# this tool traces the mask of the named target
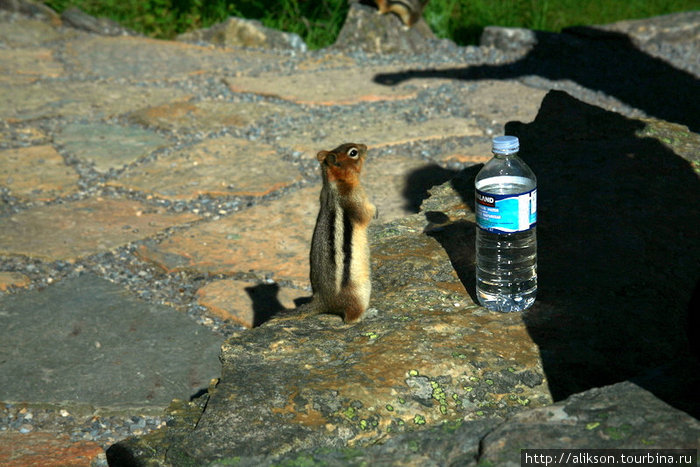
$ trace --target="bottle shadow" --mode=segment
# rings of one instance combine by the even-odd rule
[[[696,417],[700,416],[700,403],[694,390],[700,385],[700,366],[689,350],[698,348],[697,311],[687,307],[700,276],[700,203],[700,181],[691,164],[654,138],[644,137],[645,123],[584,103],[559,90],[547,93],[535,120],[527,124],[509,122],[505,133],[520,138],[520,155],[538,176],[538,299],[523,315],[529,334],[540,350],[544,368],[554,400],[561,400],[574,393],[630,379],[667,402]],[[442,244],[469,294],[474,298],[474,224],[461,220],[428,232]],[[475,167],[453,179],[453,186],[465,202],[473,204]],[[445,222],[444,213],[426,212],[427,221],[434,226]]]

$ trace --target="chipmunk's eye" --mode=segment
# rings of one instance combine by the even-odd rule
[[[349,150],[348,155],[350,158],[355,159],[359,156],[359,152],[358,149],[354,148],[353,148]]]

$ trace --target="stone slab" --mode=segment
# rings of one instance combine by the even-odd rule
[[[373,81],[374,76],[379,73],[398,71],[393,69],[350,68],[341,70],[325,70],[313,72],[299,72],[291,75],[265,74],[256,77],[250,76],[228,77],[224,79],[232,91],[251,93],[268,96],[273,96],[301,104],[312,105],[346,105],[367,102],[408,99],[416,97],[419,91],[425,87],[442,85],[445,80],[425,80],[418,83],[404,84],[396,86],[384,86]]]
[[[55,78],[61,75],[64,70],[62,64],[55,60],[51,50],[43,48],[35,49],[0,49],[0,83],[13,84],[33,81],[40,78]]]
[[[92,36],[69,42],[66,46],[66,60],[80,72],[95,76],[136,81],[175,80],[211,73],[238,71],[258,64],[265,59],[269,60],[273,55],[255,51],[247,51],[201,46],[172,41],[168,41],[139,37],[109,37]]]
[[[49,81],[9,87],[0,87],[0,118],[8,120],[12,122],[54,117],[104,118],[117,116],[124,113],[142,108],[146,105],[157,105],[187,96],[185,92],[177,88],[157,87],[152,88],[105,82],[59,82]]]
[[[292,123],[278,133],[277,144],[305,153],[306,157],[312,158],[321,149],[330,150],[345,142],[356,142],[366,144],[369,149],[428,140],[436,140],[453,137],[476,136],[484,136],[483,131],[473,118],[441,117],[432,118],[425,121],[410,121],[404,116],[391,111],[382,110],[377,112],[369,112],[361,114],[339,114],[332,117],[315,117],[318,121],[310,123],[306,121],[297,125]]]
[[[248,282],[229,279],[224,279],[211,282],[197,291],[198,303],[206,308],[212,313],[223,319],[232,321],[249,328],[262,324],[274,315],[282,312],[286,309],[292,309],[296,306],[295,300],[309,297],[311,293],[296,289],[281,287],[275,283],[252,284]]]
[[[93,275],[88,274],[54,284],[43,290],[22,292],[0,298],[0,380],[0,400],[8,402],[78,402],[106,408],[166,407],[173,398],[186,399],[209,385],[210,379],[218,376],[220,369],[218,357],[221,338],[174,309],[141,301],[117,285]]]
[[[67,152],[83,160],[93,163],[96,171],[103,173],[111,169],[120,169],[124,166],[139,159],[168,144],[167,140],[153,131],[134,126],[126,127],[118,125],[99,123],[76,123],[65,126],[55,137],[55,142],[63,147]]]
[[[305,71],[318,71],[322,69],[326,70],[331,69],[345,69],[359,65],[358,64],[357,60],[345,54],[334,52],[329,49],[326,49],[326,53],[322,55],[314,55],[303,58],[296,66],[298,70]]]
[[[9,432],[2,432],[0,436],[0,465],[7,467],[63,466],[78,467],[89,467],[100,458],[104,456],[104,451],[97,443],[89,441],[81,441],[71,442],[68,435],[48,432],[35,432],[26,434]]]
[[[212,100],[195,101],[189,100],[182,100],[142,109],[134,112],[129,116],[132,121],[147,126],[173,131],[184,134],[199,132],[216,132],[228,127],[243,127],[248,126],[263,118],[286,116],[294,112],[287,107],[267,102],[231,102]]]
[[[39,207],[18,213],[5,219],[0,224],[0,255],[24,255],[49,261],[62,260],[71,261],[97,253],[107,251],[130,242],[143,239],[174,225],[184,224],[197,220],[198,216],[189,213],[173,214],[131,200],[116,199],[91,198],[82,201]]]
[[[294,165],[278,156],[274,148],[262,143],[227,136],[208,140],[169,154],[156,160],[128,170],[121,176],[108,184],[132,190],[142,191],[170,199],[191,199],[200,195],[221,196],[262,196],[301,180],[301,173]]]
[[[285,279],[306,287],[309,281],[308,252],[318,210],[320,185],[299,190],[281,199],[265,204],[261,204],[219,220],[203,223],[173,235],[160,243],[148,241],[137,250],[137,254],[143,259],[150,261],[167,271],[192,270],[216,274],[246,273],[252,271],[262,276],[270,272],[278,282]]]
[[[72,169],[65,164],[63,158],[57,153],[53,146],[44,145],[23,148],[11,149],[0,151],[0,185],[9,188],[10,195],[26,200],[39,201],[47,201],[74,193],[78,190],[79,175]]]

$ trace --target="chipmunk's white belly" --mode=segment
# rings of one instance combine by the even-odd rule
[[[367,232],[366,228],[356,228],[354,232],[352,244],[353,244],[353,254],[351,262],[351,284],[358,299],[364,308],[367,308],[369,304],[371,289],[368,240],[367,239]]]

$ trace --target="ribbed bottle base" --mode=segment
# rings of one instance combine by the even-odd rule
[[[477,296],[478,300],[482,306],[492,311],[505,312],[518,312],[523,311],[530,307],[534,302],[536,298],[536,289],[523,294],[513,295],[499,295],[487,293],[477,288]]]

